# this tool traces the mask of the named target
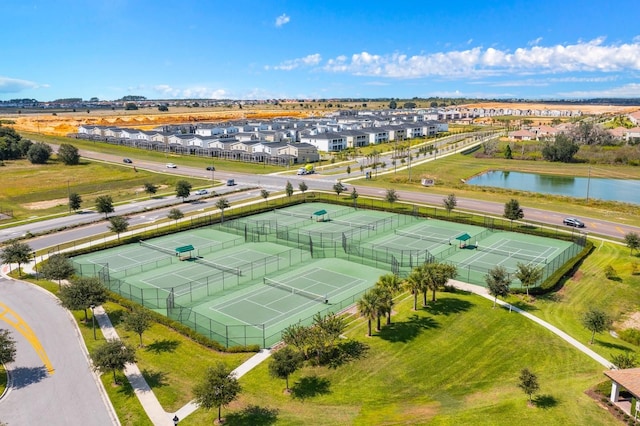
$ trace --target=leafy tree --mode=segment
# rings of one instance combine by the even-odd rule
[[[57,253],[50,256],[43,264],[41,268],[41,272],[44,277],[49,280],[57,280],[60,288],[61,288],[61,280],[69,279],[75,272],[74,268],[71,262],[64,254]]]
[[[158,188],[155,184],[147,182],[148,183],[144,183],[145,192],[151,195],[156,194]]]
[[[11,336],[9,330],[0,329],[0,364],[6,364],[15,361],[16,352],[16,345],[15,341]]]
[[[546,143],[542,150],[542,155],[545,160],[555,162],[562,162],[567,163],[572,161],[579,149],[579,145],[575,143],[568,137],[563,134],[556,136],[555,141]]]
[[[113,216],[109,219],[110,225],[108,225],[108,229],[113,232],[117,234],[118,241],[120,239],[120,234],[126,231],[129,226],[129,222],[127,218],[122,216]]]
[[[288,197],[290,198],[293,194],[294,190],[292,185],[290,181],[287,181],[285,188],[285,192],[287,196]]]
[[[138,106],[135,103],[129,102],[125,104],[125,110],[138,110]]]
[[[511,159],[513,158],[512,151],[510,145],[507,144],[505,149],[504,156],[505,159]]]
[[[4,263],[10,264],[13,263],[18,263],[19,276],[21,276],[21,265],[30,261],[33,254],[33,250],[28,244],[15,241],[5,246],[0,255],[0,259]]]
[[[343,184],[339,182],[335,184],[334,183],[333,187],[334,193],[335,191],[338,197],[342,192],[346,191],[345,190],[345,187],[342,185]]]
[[[396,109],[397,107],[397,102],[395,100],[391,100],[389,104],[389,109]]]
[[[70,144],[61,144],[59,147],[57,157],[66,165],[79,165],[80,156],[77,148]]]
[[[542,278],[543,272],[542,268],[532,264],[526,264],[518,262],[517,265],[517,269],[515,273],[515,277],[521,282],[522,286],[526,288],[526,292],[527,298],[529,295],[529,287],[534,285]]]
[[[114,385],[118,384],[115,371],[124,369],[126,364],[136,362],[135,349],[123,343],[118,339],[112,339],[97,348],[91,355],[95,369],[103,372],[112,371],[113,377]]]
[[[346,171],[346,172],[349,176],[351,172],[351,167],[349,166],[347,166]]]
[[[457,200],[455,194],[450,194],[445,198],[443,200],[443,204],[449,216],[450,216],[451,211],[454,210],[457,205]]]
[[[77,193],[74,192],[69,194],[69,199],[68,203],[71,210],[76,211],[80,209],[81,207],[82,200],[81,196]]]
[[[630,248],[630,254],[633,254],[633,251],[636,250],[640,249],[640,237],[637,233],[633,232],[628,232],[630,233],[625,234],[624,239],[625,242],[627,247]]]
[[[261,191],[261,196],[265,201],[266,204],[267,202],[267,200],[270,194],[269,190],[263,189]]]
[[[523,210],[520,206],[518,200],[512,199],[505,203],[504,212],[503,216],[511,221],[511,228],[514,220],[519,220],[523,218],[524,214]]]
[[[95,201],[96,211],[99,213],[105,213],[105,220],[108,216],[108,213],[114,212],[113,201],[110,195],[104,195],[96,197]]]
[[[166,105],[159,105],[158,107],[158,111],[163,112],[168,112],[169,110],[168,106]]]
[[[631,352],[624,352],[624,353],[613,355],[611,361],[618,369],[625,369],[634,368],[638,366],[638,362],[637,358],[635,354]]]
[[[40,142],[35,142],[29,149],[27,153],[27,159],[33,164],[46,164],[52,154],[52,150],[50,146],[44,143]]]
[[[129,331],[134,332],[139,335],[140,342],[139,347],[143,347],[142,336],[145,331],[152,327],[152,319],[150,313],[145,309],[139,308],[135,308],[124,315],[124,326],[125,330]]]
[[[176,227],[177,225],[177,221],[185,216],[184,215],[184,214],[180,209],[176,208],[172,208],[168,213],[167,217],[171,220],[175,220],[176,222]]]
[[[372,321],[378,317],[379,308],[378,303],[378,294],[371,290],[367,290],[357,302],[357,308],[361,316],[366,317],[368,324],[368,336],[371,337],[372,335]]]
[[[221,223],[225,222],[224,221],[224,211],[225,209],[230,207],[230,203],[229,202],[226,198],[222,197],[220,198],[219,198],[215,204],[215,207],[220,210],[221,214]]]
[[[107,297],[106,289],[97,277],[79,277],[72,280],[69,285],[62,287],[58,295],[61,301],[62,306],[70,310],[83,310],[85,323],[88,321],[87,309],[92,305],[100,305],[106,301]]]
[[[238,381],[222,363],[218,362],[215,367],[209,367],[205,370],[205,374],[201,382],[194,386],[193,391],[195,402],[207,411],[217,406],[218,410],[218,415],[217,419],[219,424],[222,422],[221,413],[221,408],[229,404],[236,399],[241,391],[241,387]]]
[[[497,298],[500,297],[505,297],[509,294],[511,281],[508,276],[508,273],[505,267],[501,265],[497,265],[489,270],[485,277],[485,281],[487,285],[490,295],[494,296],[494,302],[493,306],[495,309]]]
[[[295,347],[302,355],[305,359],[309,359],[309,353],[311,349],[311,331],[310,327],[306,327],[299,324],[293,324],[282,331],[282,340],[288,345]]]
[[[299,190],[304,194],[308,189],[308,188],[307,184],[303,181],[299,183]]]
[[[582,323],[585,328],[592,332],[591,338],[589,343],[593,345],[595,334],[600,333],[608,329],[611,324],[612,320],[605,312],[601,310],[596,308],[592,308],[583,314],[582,319]]]
[[[357,210],[357,200],[359,196],[359,195],[355,187],[354,188],[353,186],[352,191],[349,196],[353,201],[353,205]]]
[[[285,379],[286,383],[286,390],[289,390],[288,380],[289,376],[302,367],[303,359],[300,353],[294,350],[289,346],[285,346],[285,347],[272,353],[269,365],[269,372],[271,376],[276,378]]]
[[[176,186],[175,190],[176,194],[176,197],[181,198],[183,199],[183,203],[187,197],[189,197],[191,189],[192,189],[192,184],[187,181],[183,180],[180,180],[176,182]]]
[[[394,205],[392,204],[399,200],[399,196],[394,188],[390,188],[386,190],[385,197],[385,201],[389,202],[390,205]]]
[[[528,395],[529,399],[529,404],[533,403],[532,402],[532,395],[536,393],[539,389],[539,385],[537,375],[530,371],[529,369],[525,368],[520,373],[518,386],[522,389],[524,393]]]

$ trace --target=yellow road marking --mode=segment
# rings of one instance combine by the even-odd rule
[[[6,305],[0,302],[0,319],[12,326],[14,328],[27,339],[45,365],[49,374],[54,374],[54,369],[45,351],[34,332],[32,330],[24,320]]]

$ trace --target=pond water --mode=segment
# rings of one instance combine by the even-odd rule
[[[640,204],[640,180],[630,180],[603,178],[573,177],[504,171],[492,171],[476,176],[466,182],[471,185],[495,187],[507,189],[521,190],[580,198],[598,199],[636,204]]]

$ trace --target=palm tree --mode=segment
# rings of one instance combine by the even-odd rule
[[[368,322],[368,336],[371,337],[372,335],[372,329],[371,325],[372,321],[378,316],[378,311],[377,294],[370,290],[363,294],[361,299],[357,303],[357,307],[360,315],[366,318]]]
[[[436,263],[424,264],[422,268],[424,271],[424,279],[425,283],[424,288],[425,304],[426,306],[426,293],[427,289],[432,290],[432,301],[436,302],[436,290],[445,286],[449,279],[453,279],[457,274],[457,269],[455,266],[443,263]]]
[[[219,209],[221,212],[221,223],[225,222],[224,221],[224,211],[225,209],[230,207],[230,203],[229,202],[226,198],[222,197],[215,203],[215,207]]]
[[[416,311],[417,309],[417,300],[418,294],[422,288],[423,277],[420,268],[414,268],[409,275],[404,281],[403,284],[404,288],[408,291],[412,293],[414,301],[413,304],[413,310]]]
[[[389,289],[380,287],[374,287],[373,289],[377,294],[377,306],[378,310],[377,321],[377,331],[381,331],[381,318],[386,315],[387,318],[387,324],[390,324],[390,317],[393,306],[394,305],[393,296]]]
[[[391,324],[391,318],[392,308],[394,304],[393,297],[401,291],[402,287],[402,281],[399,277],[394,274],[387,274],[380,277],[376,284],[376,286],[385,290],[389,293],[390,297],[388,303],[389,303],[387,312],[387,325]]]

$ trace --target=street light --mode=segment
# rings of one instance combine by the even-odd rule
[[[37,264],[37,255],[36,251],[34,251],[32,252],[34,259],[34,270],[36,275],[36,279],[38,277]]]
[[[179,421],[179,419],[177,415],[175,415],[172,420],[173,420],[174,424],[174,426],[177,426]]]
[[[92,312],[92,322],[93,334],[94,340],[97,340],[96,334],[95,323],[95,314],[94,310],[95,308],[95,304],[91,304],[90,307],[90,308]]]

